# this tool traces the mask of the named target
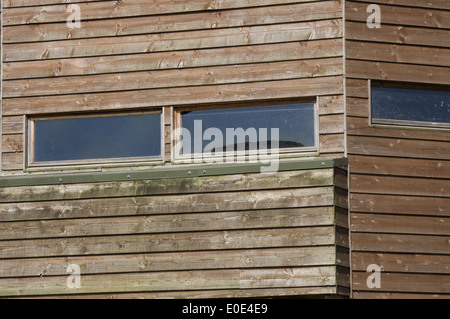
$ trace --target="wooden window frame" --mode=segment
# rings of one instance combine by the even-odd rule
[[[314,103],[314,137],[315,147],[280,148],[274,151],[278,153],[280,159],[312,157],[316,157],[320,155],[319,113],[319,101],[318,97],[306,97],[304,98],[282,100],[260,101],[209,105],[191,106],[181,106],[173,107],[173,117],[172,119],[173,127],[171,139],[172,163],[177,164],[181,164],[197,158],[201,158],[205,161],[212,161],[222,159],[222,162],[226,162],[226,158],[230,158],[233,154],[235,158],[244,155],[246,161],[256,160],[259,156],[251,153],[256,151],[234,152],[223,152],[219,155],[205,157],[203,153],[199,154],[195,153],[183,155],[181,154],[176,154],[176,150],[175,145],[181,142],[181,135],[175,135],[175,132],[182,127],[182,122],[181,117],[183,112],[192,111],[209,110],[235,108],[267,106],[290,104],[299,104]],[[268,158],[266,159],[271,159],[270,150],[268,148],[269,154],[263,156]]]
[[[97,113],[62,115],[36,115],[24,116],[25,127],[24,134],[24,140],[26,144],[24,155],[24,169],[53,169],[93,167],[100,167],[123,164],[130,165],[143,165],[164,163],[164,147],[165,143],[164,134],[164,108],[156,110],[142,111],[131,112]],[[161,130],[160,134],[161,144],[160,156],[128,157],[109,158],[99,159],[74,160],[54,161],[50,161],[34,162],[34,123],[36,120],[77,119],[86,118],[124,116],[131,115],[141,115],[143,114],[160,114]]]
[[[376,81],[368,80],[369,111],[369,126],[376,127],[411,129],[433,130],[446,131],[450,130],[450,123],[440,123],[424,121],[399,120],[391,119],[380,119],[372,117],[372,87],[375,85],[385,85],[386,87],[393,88],[415,89],[424,90],[429,90],[433,89],[435,91],[440,88],[444,91],[449,92],[449,88],[445,86],[440,85],[426,84],[422,84],[402,82],[382,81]]]

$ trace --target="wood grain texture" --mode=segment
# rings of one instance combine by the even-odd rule
[[[448,1],[434,0],[427,1],[375,0],[370,3],[381,5],[381,29],[370,29],[365,22],[369,14],[366,10],[369,2],[360,0],[346,1],[345,23],[346,35],[345,47],[346,81],[346,124],[350,179],[350,224],[352,243],[352,297],[357,298],[448,298],[450,294],[448,267],[448,260],[450,228],[448,222],[450,207],[449,194],[450,176],[447,168],[449,161],[447,148],[450,136],[448,130],[440,130],[370,125],[369,80],[394,81],[406,88],[414,84],[418,87],[436,83],[442,91],[449,83],[449,31],[450,6]],[[368,275],[366,268],[373,263],[382,267],[382,281],[380,289],[368,289],[366,282]]]
[[[46,24],[19,25],[14,27],[5,27],[4,32],[4,43],[36,42],[45,41],[81,39],[105,37],[117,37],[121,38],[132,35],[174,32],[196,30],[216,29],[260,25],[264,25],[295,22],[338,18],[342,17],[342,8],[339,1],[323,1],[319,3],[300,3],[287,2],[270,8],[271,14],[267,15],[267,7],[249,7],[244,10],[240,9],[216,10],[170,14],[154,16],[137,16],[121,18],[82,21],[82,28],[69,29],[65,22]]]

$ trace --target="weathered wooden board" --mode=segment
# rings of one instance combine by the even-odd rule
[[[353,173],[350,178],[350,184],[354,193],[385,194],[428,196],[441,197],[450,197],[450,184],[448,180],[442,179],[421,178],[405,177],[383,176],[375,176]]]
[[[423,141],[410,139],[399,139],[379,137],[353,136],[348,136],[348,150],[350,154],[361,155],[386,156],[397,157],[417,158],[426,159],[446,160],[450,159],[450,146],[448,142],[432,141],[427,141],[425,144]]]
[[[353,135],[370,136],[379,137],[400,138],[418,140],[423,140],[422,144],[428,141],[443,141],[450,142],[450,132],[447,130],[430,130],[412,127],[410,128],[405,127],[401,128],[393,126],[390,127],[377,125],[369,126],[369,120],[365,118],[347,117],[347,126],[349,135]]]
[[[351,216],[351,229],[355,232],[380,233],[410,234],[429,235],[450,235],[450,218],[441,217],[419,216],[392,215],[372,214],[367,214],[353,213]]]
[[[275,184],[278,189],[287,188],[293,188],[327,186],[333,186],[333,171],[329,169],[322,169],[318,170],[304,170],[280,172],[276,175],[268,174],[242,174],[193,178],[178,178],[158,180],[152,179],[133,181],[110,182],[100,183],[84,183],[61,185],[30,186],[0,188],[0,202],[9,202],[14,203],[40,201],[52,201],[76,199],[105,198],[160,195],[179,194],[218,193],[233,191],[240,191],[273,189]]]
[[[118,254],[195,251],[225,250],[234,249],[264,248],[287,247],[297,246],[301,247],[312,246],[334,245],[338,240],[332,226],[326,227],[310,227],[274,229],[220,231],[214,232],[208,231],[192,233],[174,233],[147,235],[100,236],[91,238],[87,237],[66,238],[6,241],[0,241],[0,258],[46,257],[67,256],[77,256]]]
[[[87,237],[92,236],[146,234],[188,232],[202,231],[206,229],[211,230],[224,230],[295,227],[312,226],[327,226],[334,225],[334,210],[330,207],[320,207],[316,208],[270,210],[260,211],[196,214],[178,214],[113,218],[68,219],[60,220],[0,223],[0,240],[7,240],[68,237]],[[443,224],[441,227],[449,227]]]
[[[99,93],[26,98],[4,99],[3,104],[3,114],[8,115],[49,113],[60,112],[80,112],[106,110],[122,110],[148,107],[175,106],[191,104],[196,104],[251,101],[273,99],[283,99],[303,96],[332,95],[343,93],[343,84],[341,75],[334,77],[323,77],[287,80],[216,85],[197,87],[191,87],[171,88],[131,91],[108,93]]]
[[[108,1],[94,2],[88,3],[80,2],[81,20],[103,19],[110,18],[142,16],[143,15],[158,15],[202,11],[213,11],[238,8],[245,8],[261,6],[294,3],[314,2],[312,0],[263,0],[256,3],[250,0],[234,0],[222,2],[213,2],[206,0],[194,0],[187,2],[184,0],[153,0],[150,2],[147,0],[130,0],[117,3],[117,1],[110,0]],[[58,5],[46,6],[15,7],[4,10],[4,24],[9,25],[38,23],[61,22],[66,21],[70,14],[67,10],[67,4],[62,4]]]
[[[450,199],[448,198],[427,197],[421,196],[408,196],[392,195],[370,194],[358,194],[352,192],[350,196],[352,211],[357,212],[384,213],[415,215],[420,215],[441,216],[450,217]]]
[[[24,148],[23,141],[23,134],[15,134],[11,135],[3,135],[2,138],[2,152],[7,153],[12,153],[23,152]]]
[[[379,252],[412,253],[419,254],[423,253],[428,254],[441,254],[446,255],[450,254],[449,245],[450,235],[446,236],[407,235],[401,234],[379,234],[357,233],[353,232],[352,235],[352,243],[354,251],[366,251]]]
[[[352,172],[355,173],[379,175],[404,176],[417,177],[440,178],[444,178],[446,179],[450,178],[450,162],[443,160],[430,160],[398,158],[363,156],[354,156],[349,157],[349,163],[352,167]]]
[[[24,129],[23,127],[24,125],[24,120],[23,116],[17,116],[7,117],[3,116],[1,126],[2,124],[2,133],[3,135],[8,134],[22,134]],[[1,83],[4,84],[4,82]]]
[[[448,1],[446,0],[430,0],[426,1],[420,0],[371,0],[371,3],[377,4],[396,5],[400,6],[419,7],[424,8],[441,9],[445,9],[449,10],[450,9],[450,5]],[[366,2],[366,0],[352,0],[350,1],[357,2]]]
[[[396,81],[413,82],[437,84],[450,84],[449,69],[448,67],[441,67],[395,63],[363,61],[347,60],[346,63],[346,68],[348,76],[366,79]]]
[[[416,8],[390,5],[392,2],[387,5],[379,5],[382,13],[382,23],[387,24],[397,24],[409,26],[420,27],[438,28],[445,29],[450,29],[450,10],[437,10],[429,8]],[[346,20],[353,21],[362,21],[366,22],[368,15],[367,10],[368,4],[349,1],[346,1],[345,8]]]
[[[410,299],[412,300],[417,299],[450,299],[450,294],[424,293],[406,293],[384,292],[379,292],[357,291],[353,291],[353,298],[364,299],[403,299],[401,300]]]
[[[39,204],[33,203],[13,203],[0,205],[0,215],[2,221],[23,220],[32,220],[66,218],[104,217],[109,216],[152,215],[203,212],[224,211],[255,209],[275,209],[280,207],[287,208],[333,205],[334,197],[332,187],[317,187],[317,188],[274,190],[239,192],[179,195],[168,195],[137,197],[89,199],[39,202]]]
[[[450,293],[450,275],[432,274],[416,274],[394,273],[381,273],[381,288],[375,288],[371,290],[376,291],[405,292],[424,293]],[[362,290],[368,290],[366,283],[369,274],[365,272],[353,272],[353,289],[357,291]]]
[[[69,29],[65,21],[60,23],[21,25],[4,28],[4,43],[17,43],[91,38],[108,37],[122,37],[131,35],[212,29],[239,27],[246,26],[275,24],[338,18],[342,17],[342,7],[339,1],[322,1],[318,3],[296,3],[284,5],[272,6],[270,15],[267,14],[267,7],[256,7],[243,9],[232,9],[219,11],[179,13],[175,15],[139,16],[124,18],[89,20],[82,22],[82,28]]]
[[[272,269],[239,269],[169,272],[93,275],[84,275],[81,288],[74,290],[67,287],[66,277],[0,279],[1,296],[16,296],[18,286],[22,295],[31,295],[87,293],[102,293],[112,291],[118,292],[180,290],[180,286],[183,290],[236,289],[269,288],[321,286],[330,286],[336,284],[335,267],[330,266],[316,267]]]
[[[346,44],[346,55],[348,59],[353,59],[377,61],[387,62],[406,63],[450,67],[450,49],[444,48],[440,48],[419,46],[378,43],[352,41],[348,41]]]
[[[345,23],[346,33],[346,40],[353,40],[381,42],[403,44],[422,45],[427,46],[446,47],[450,47],[450,40],[448,36],[448,30],[444,29],[437,29],[385,24],[382,27],[384,32],[380,32],[377,28],[371,29],[368,27],[366,22],[353,22],[349,21]]]
[[[356,252],[352,256],[352,266],[355,271],[366,271],[368,266],[372,264],[380,265],[382,267],[382,271],[387,272],[437,273],[444,274],[450,274],[450,256],[446,255],[411,254],[374,253]]]
[[[172,253],[107,255],[101,256],[45,258],[19,259],[2,260],[2,277],[66,276],[68,264],[79,264],[82,274],[97,274],[164,271],[220,269],[229,268],[295,267],[299,265],[308,266],[335,265],[336,249],[332,246],[318,246],[314,247],[277,248],[242,250],[228,250],[209,252],[182,252]]]
[[[87,299],[173,299],[197,299],[220,298],[264,298],[279,297],[294,298],[300,296],[335,295],[341,293],[339,287],[333,286],[318,286],[316,287],[307,287],[293,288],[289,287],[279,288],[240,289],[185,291],[159,292],[120,293],[93,294],[73,295],[42,296],[36,297],[24,297],[27,299]],[[20,299],[21,297],[14,296],[13,299]],[[348,291],[344,295],[348,295]]]
[[[160,54],[150,55],[149,58],[142,57],[128,57],[130,62],[135,61],[148,71],[81,76],[74,77],[70,76],[45,78],[40,80],[32,79],[4,81],[4,97],[38,96],[62,94],[72,94],[96,92],[112,92],[128,90],[150,89],[171,87],[195,86],[244,82],[251,80],[257,81],[340,75],[343,74],[343,64],[341,58],[332,58],[316,60],[301,60],[305,57],[322,56],[318,51],[310,51],[310,49],[321,48],[324,43],[318,42],[308,42],[305,50],[299,50],[299,43],[286,45],[286,54],[275,54],[271,45],[266,50],[263,45],[255,53],[255,47],[243,48],[222,51],[217,49],[210,50],[206,52],[192,51],[185,51],[174,54]],[[339,50],[338,42],[328,42],[332,45],[330,51],[324,50],[323,55],[335,56]],[[116,62],[108,63],[109,67],[113,68]],[[177,69],[177,65],[184,65],[183,69]],[[82,69],[73,69],[77,72],[82,72]],[[247,51],[249,55],[243,54],[243,51]],[[200,68],[201,64],[207,64]],[[192,69],[188,67],[199,67]]]

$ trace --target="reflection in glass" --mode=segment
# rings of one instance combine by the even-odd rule
[[[140,114],[136,115],[79,118],[61,119],[43,119],[34,121],[34,162],[63,161],[115,158],[161,156],[161,114]]]
[[[280,105],[256,107],[234,108],[194,111],[182,114],[182,127],[190,132],[193,137],[187,141],[191,143],[191,150],[194,150],[194,144],[195,140],[194,135],[196,131],[194,126],[195,122],[201,121],[201,135],[209,128],[217,128],[223,133],[223,150],[215,149],[215,153],[232,149],[236,150],[241,149],[242,145],[237,145],[237,140],[234,141],[235,144],[227,147],[226,132],[227,129],[236,129],[241,128],[245,131],[249,129],[254,128],[258,134],[257,146],[250,142],[250,137],[246,137],[245,150],[254,150],[258,149],[271,148],[271,128],[279,128],[279,148],[284,149],[290,148],[313,147],[316,145],[315,136],[315,118],[314,103],[306,103],[302,104]],[[202,139],[202,151],[212,140]],[[190,148],[185,145],[186,141],[183,138],[183,147],[182,154],[188,154],[184,150]],[[267,135],[265,139],[260,133],[260,129],[267,129]]]
[[[381,119],[405,121],[413,121],[435,123],[450,123],[450,92],[426,90],[406,89],[382,87],[372,87],[372,92],[371,96],[372,102],[372,119]]]

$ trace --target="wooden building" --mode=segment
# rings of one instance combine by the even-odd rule
[[[414,95],[422,89],[448,101],[450,82],[450,3],[446,0],[322,0],[215,0],[101,0],[2,0],[2,74],[0,212],[0,297],[117,298],[318,297],[383,298],[450,297],[450,123],[420,119],[393,119],[375,115],[386,89],[404,89]],[[275,159],[268,154],[255,161],[246,153],[244,162],[224,162],[220,152],[199,158],[189,156],[197,150],[181,154],[176,146],[182,141],[178,130],[191,124],[196,116],[219,125],[241,123],[267,128],[273,125],[296,142],[282,139]],[[380,266],[380,287],[369,286],[369,265]],[[371,25],[369,5],[380,9],[381,26]],[[264,173],[269,158],[276,163],[276,172]],[[70,286],[77,265],[81,286]],[[79,141],[73,132],[90,134],[91,138]],[[153,128],[139,124],[144,118]],[[96,157],[103,150],[111,156]],[[446,111],[443,103],[436,112]],[[145,145],[149,152],[139,152]]]

